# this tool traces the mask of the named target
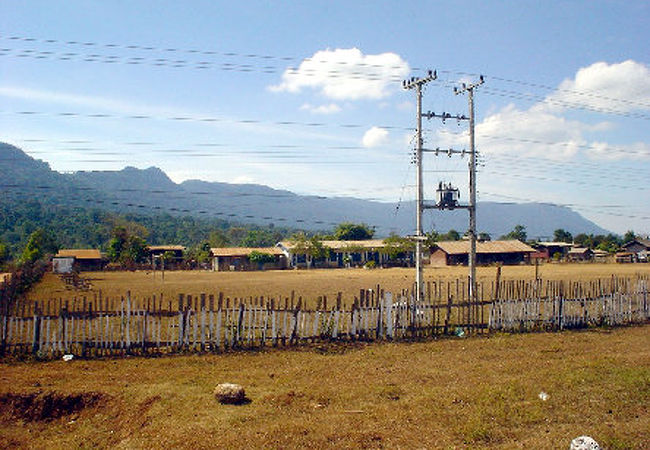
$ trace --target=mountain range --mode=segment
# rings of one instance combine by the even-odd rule
[[[309,230],[330,231],[340,222],[365,223],[375,227],[377,236],[382,237],[394,232],[402,235],[414,233],[415,206],[413,201],[394,203],[373,201],[349,197],[326,198],[321,196],[301,195],[256,184],[234,184],[193,180],[175,183],[159,168],[140,169],[128,167],[118,171],[81,171],[69,174],[53,171],[47,163],[34,159],[15,146],[0,143],[0,183],[4,194],[0,199],[0,203],[23,198],[37,199],[41,202],[69,207],[89,207],[121,213],[154,214],[164,212],[174,215],[187,215],[206,218],[213,217],[237,223],[272,224]],[[518,224],[525,226],[529,238],[552,238],[554,230],[561,228],[572,233],[605,234],[610,233],[567,207],[540,203],[513,203],[479,202],[477,206],[478,231],[487,233],[496,238],[511,231]],[[462,232],[468,228],[467,210],[442,211],[426,210],[423,223],[426,231],[433,229],[442,232],[454,229]]]

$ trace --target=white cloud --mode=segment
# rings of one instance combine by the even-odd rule
[[[384,144],[388,142],[388,131],[382,128],[378,127],[372,127],[365,133],[362,139],[362,145],[367,148],[377,147]]]
[[[546,103],[552,108],[563,108],[567,102],[572,106],[627,112],[633,111],[650,110],[650,67],[630,59],[621,63],[609,64],[605,62],[598,62],[579,70],[573,79],[564,80],[553,94],[547,97]]]
[[[300,108],[300,110],[308,111],[314,114],[334,114],[340,112],[341,108],[337,104],[333,103],[328,104],[324,105],[315,106],[308,103],[304,103]]]
[[[645,143],[615,145],[590,138],[591,133],[604,133],[615,129],[615,124],[608,121],[589,123],[564,117],[566,102],[583,107],[620,111],[646,108],[650,110],[650,70],[642,64],[630,60],[617,64],[597,63],[579,70],[573,79],[562,82],[556,91],[543,101],[523,110],[511,104],[490,114],[476,126],[477,149],[484,154],[506,154],[519,157],[536,157],[553,160],[569,160],[580,154],[596,159],[647,159],[650,155],[649,145]],[[467,135],[443,132],[437,134],[443,144],[463,148],[467,146]]]
[[[298,93],[304,88],[310,88],[318,91],[326,97],[339,100],[380,99],[390,95],[390,86],[404,78],[410,71],[408,64],[398,55],[394,53],[385,53],[374,55],[365,55],[357,48],[348,49],[322,50],[317,52],[310,58],[304,60],[298,68],[288,68],[283,74],[281,83],[270,87],[271,91]]]
[[[614,161],[612,160],[630,159],[635,160],[650,159],[650,144],[643,142],[638,142],[623,146],[612,146],[611,144],[604,142],[592,142],[589,147],[585,152],[591,159],[608,160]]]
[[[476,127],[477,138],[483,136],[489,138],[480,145],[483,151],[498,153],[505,152],[528,156],[539,156],[551,159],[566,159],[575,155],[581,146],[587,144],[582,134],[588,126],[580,122],[572,120],[533,108],[523,112],[517,109],[512,105],[510,105],[499,112],[488,117]],[[502,140],[506,141],[506,146]]]

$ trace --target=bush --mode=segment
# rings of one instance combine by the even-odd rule
[[[369,261],[364,264],[364,268],[369,269],[373,269],[377,266],[375,261],[374,260],[370,260],[372,261]]]

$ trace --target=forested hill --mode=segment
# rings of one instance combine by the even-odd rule
[[[154,217],[185,217],[185,221],[209,224],[243,223],[252,225],[329,231],[342,222],[366,223],[375,227],[378,238],[390,233],[409,234],[413,232],[414,202],[385,203],[352,198],[330,198],[300,195],[259,185],[218,183],[192,180],[177,184],[158,168],[139,169],[131,167],[118,171],[91,171],[63,174],[51,170],[48,164],[32,158],[16,147],[0,143],[0,183],[3,189],[0,204],[3,239],[14,242],[29,229],[56,219],[60,224],[54,229],[66,236],[79,227],[102,227],[109,213],[127,214],[142,219]],[[608,232],[568,208],[545,204],[506,204],[485,202],[478,204],[478,231],[497,237],[511,231],[516,224],[524,225],[530,238],[553,236],[553,231],[562,228],[572,233],[603,234]],[[463,231],[467,229],[467,212],[462,210],[452,211],[427,211],[424,222],[426,231],[433,229],[443,232],[453,229]],[[92,230],[83,231],[83,242],[74,239],[65,243],[94,246],[102,233]],[[159,222],[152,224],[154,235],[163,225]],[[185,236],[178,236],[175,241],[182,240]]]
[[[293,228],[278,226],[242,225],[235,220],[227,220],[205,214],[193,215],[181,211],[185,207],[177,207],[179,201],[167,192],[164,196],[171,206],[167,209],[159,206],[144,207],[138,179],[144,183],[155,183],[158,188],[179,188],[158,169],[141,170],[129,168],[119,172],[121,179],[110,174],[103,179],[93,178],[87,183],[84,179],[83,173],[71,175],[52,171],[47,163],[33,159],[17,148],[0,142],[0,247],[7,245],[10,255],[18,256],[24,247],[30,235],[38,228],[42,228],[52,235],[59,247],[76,248],[105,248],[115,227],[125,226],[141,235],[150,244],[177,244],[191,247],[206,243],[211,239],[217,243],[229,245],[271,245],[295,232]]]

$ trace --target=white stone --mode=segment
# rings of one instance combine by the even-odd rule
[[[572,440],[570,447],[570,450],[600,450],[599,444],[592,438],[588,436],[581,436]]]

